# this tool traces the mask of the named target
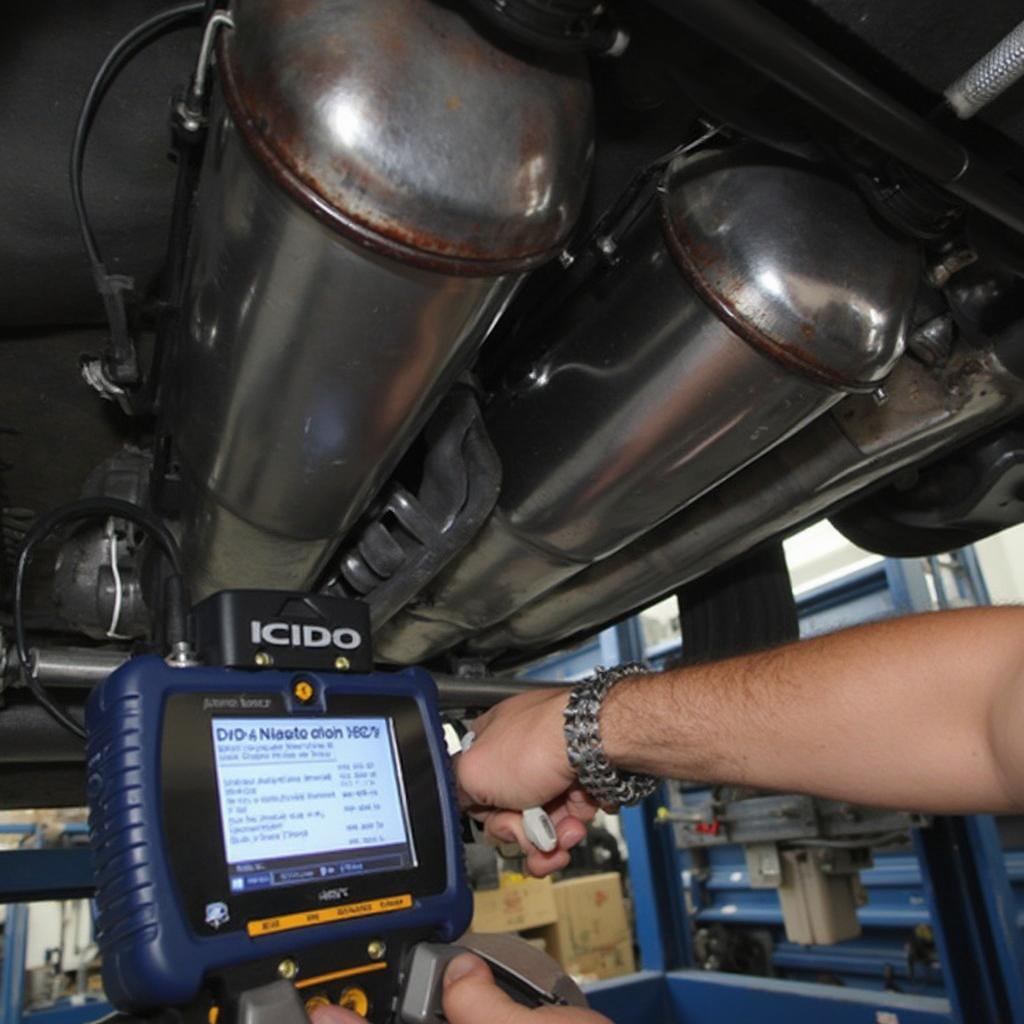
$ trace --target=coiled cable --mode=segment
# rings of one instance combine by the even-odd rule
[[[38,702],[58,724],[80,738],[85,738],[85,728],[65,708],[52,698],[35,675],[27,642],[24,613],[24,580],[33,549],[59,527],[72,522],[113,517],[128,520],[143,529],[161,549],[171,565],[174,586],[167,589],[173,595],[176,607],[168,609],[167,621],[174,626],[166,631],[169,645],[185,639],[183,633],[189,610],[189,601],[184,582],[182,557],[178,543],[166,525],[154,514],[131,503],[114,498],[94,497],[80,499],[60,507],[39,518],[27,533],[17,559],[14,584],[13,603],[15,639],[22,681]]]

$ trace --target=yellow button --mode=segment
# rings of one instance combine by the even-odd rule
[[[312,684],[305,679],[296,681],[293,685],[293,693],[296,699],[302,703],[307,703],[313,699],[315,695],[315,690]]]
[[[369,1000],[365,991],[358,987],[348,987],[341,994],[338,1005],[343,1008],[354,1012],[366,1018],[369,1008]]]
[[[306,1000],[305,1007],[307,1014],[312,1014],[312,1011],[317,1007],[330,1005],[329,999],[322,995],[316,995]]]

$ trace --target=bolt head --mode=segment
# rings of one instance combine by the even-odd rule
[[[338,656],[334,661],[334,668],[339,671],[344,671],[350,669],[350,660],[344,656]]]
[[[273,658],[267,651],[257,651],[254,657],[255,664],[260,667],[270,667],[273,663]]]
[[[374,939],[369,942],[367,948],[367,953],[371,960],[377,961],[383,959],[386,954],[386,945],[382,940]]]
[[[277,967],[277,972],[280,977],[286,980],[292,980],[298,975],[299,971],[298,963],[290,958],[286,958],[279,963]]]

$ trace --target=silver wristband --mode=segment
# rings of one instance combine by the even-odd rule
[[[645,674],[649,671],[640,664],[632,663],[609,670],[598,667],[593,676],[576,685],[571,692],[564,714],[565,721],[564,732],[569,763],[576,773],[581,787],[598,803],[606,807],[632,806],[639,803],[657,789],[657,780],[650,775],[619,771],[611,765],[603,749],[600,733],[599,715],[604,699],[615,684],[625,677]]]

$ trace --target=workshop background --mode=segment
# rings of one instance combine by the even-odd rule
[[[896,1024],[931,1021],[1024,1022],[1024,819],[979,817],[931,820],[911,813],[899,815],[788,794],[723,791],[672,783],[644,804],[617,817],[601,816],[569,869],[555,880],[529,880],[487,847],[470,848],[469,865],[477,897],[473,930],[517,932],[546,950],[587,987],[592,1004],[619,1021],[849,1021]],[[937,608],[1024,601],[1024,526],[950,554],[926,559],[890,560],[860,551],[824,522],[785,542],[785,555],[803,637],[901,613]],[[66,899],[1,906],[2,942],[0,1024],[80,1024],[106,1014],[88,899]],[[25,894],[72,891],[88,871],[85,812],[44,810],[0,815],[0,843],[16,854],[43,853],[48,860],[18,859]],[[527,677],[572,680],[602,665],[640,659],[661,667],[683,656],[679,606],[674,596],[572,650],[531,667]]]

